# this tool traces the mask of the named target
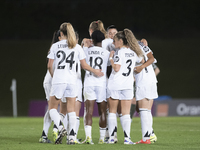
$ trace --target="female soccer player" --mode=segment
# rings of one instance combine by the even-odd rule
[[[63,96],[66,97],[67,101],[67,108],[69,120],[69,137],[70,141],[69,144],[74,144],[75,138],[75,131],[74,127],[76,126],[76,121],[75,104],[77,93],[78,95],[76,86],[77,82],[76,65],[77,61],[80,60],[82,68],[87,70],[93,73],[98,76],[103,76],[103,73],[99,70],[94,69],[89,66],[85,61],[85,55],[81,47],[76,44],[76,39],[74,30],[71,24],[69,23],[63,23],[60,27],[61,41],[57,42],[58,43],[53,44],[50,50],[50,54],[48,56],[49,60],[48,64],[48,68],[51,75],[53,77],[52,82],[52,86],[50,96],[49,104],[49,108],[50,118],[53,120],[57,127],[59,131],[58,137],[55,142],[57,144],[61,143],[62,139],[66,134],[66,130],[64,129],[59,115],[57,111],[57,108],[60,101]],[[53,63],[55,60],[55,69],[53,73]]]
[[[109,58],[113,69],[108,81],[108,90],[110,91],[109,106],[108,124],[109,132],[109,139],[108,143],[114,143],[114,133],[116,121],[116,114],[119,101],[120,99],[121,103],[122,122],[122,126],[124,133],[124,144],[135,144],[130,139],[130,111],[131,101],[133,97],[133,71],[136,62],[139,63],[143,61],[142,57],[141,57],[143,54],[139,46],[135,37],[132,32],[128,29],[124,29],[123,31],[119,31],[114,37],[114,42],[115,48],[119,48],[119,49],[116,54],[115,52],[114,61],[113,58],[114,52],[113,50],[110,54],[110,58]]]
[[[106,76],[101,77],[97,77],[90,73],[90,72],[86,71],[84,83],[84,95],[86,107],[85,126],[86,141],[85,143],[89,144],[93,144],[92,139],[91,133],[92,127],[92,118],[94,107],[95,100],[97,101],[100,119],[99,122],[100,131],[100,135],[99,144],[103,144],[104,142],[105,135],[106,129]],[[106,74],[107,67],[109,55],[109,53],[106,49],[102,48],[102,42],[105,38],[104,34],[100,31],[96,30],[91,35],[94,46],[89,48],[85,51],[86,57],[86,62],[92,67],[98,69],[102,69],[103,73]]]
[[[152,142],[157,140],[157,138],[153,132],[152,129],[152,119],[151,108],[153,103],[153,99],[157,98],[158,97],[157,90],[157,81],[155,73],[153,69],[152,64],[154,61],[155,60],[153,55],[152,52],[148,46],[146,46],[141,42],[139,42],[140,48],[143,50],[145,63],[134,68],[136,73],[135,75],[136,87],[136,105],[139,110],[141,120],[142,134],[142,141],[141,139],[138,143],[137,141],[136,144],[149,144],[151,143],[150,138],[151,135],[152,137]]]
[[[49,116],[49,110],[47,110],[47,112],[45,114],[43,124],[43,130],[41,138],[39,140],[40,143],[51,143],[51,142],[48,138],[48,131],[52,121]],[[43,85],[46,96],[47,101],[49,104],[50,93],[52,78],[48,70],[47,71],[47,72],[44,78]],[[58,30],[54,32],[52,41],[51,45],[59,41],[60,39],[60,31]],[[54,129],[52,130],[57,130],[55,125],[54,124]],[[48,59],[47,60],[48,62]]]

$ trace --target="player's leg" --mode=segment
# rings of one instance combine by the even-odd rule
[[[150,134],[149,130],[150,124],[150,119],[148,113],[148,109],[150,105],[150,101],[147,99],[145,98],[141,100],[136,101],[138,102],[137,103],[139,109],[141,121],[142,135],[142,140],[136,143],[137,144],[141,143],[144,144],[148,144],[152,143],[150,141]]]
[[[131,120],[132,119],[134,112],[135,114],[136,106],[136,101],[135,96],[131,101],[130,115]]]
[[[151,143],[153,143],[157,141],[157,137],[154,132],[153,127],[153,117],[151,111],[153,103],[154,100],[153,99],[149,100],[150,102],[150,107],[148,109],[148,113],[150,120],[150,130],[149,128],[150,132],[150,139]]]
[[[103,144],[104,142],[106,132],[107,120],[106,111],[107,105],[105,101],[101,101],[103,102],[97,103],[98,105],[98,109],[100,120],[99,118],[99,123],[100,135],[99,144]]]
[[[107,121],[108,119],[108,124],[109,138],[108,143],[109,143],[113,144],[114,142],[114,133],[116,129],[115,128],[117,123],[116,123],[117,121],[116,114],[119,101],[118,99],[111,98],[113,97],[116,97],[111,95],[112,96],[112,97],[110,97],[109,100],[109,113],[108,117]],[[112,93],[118,94],[119,93],[115,93],[118,91],[113,91]]]
[[[57,110],[58,106],[60,102],[60,99],[58,99],[54,96],[51,96],[49,102],[49,113],[51,118],[58,129],[59,132],[58,137],[55,142],[57,144],[61,143],[62,142],[62,138],[66,135],[67,131],[64,128],[62,122],[60,118],[60,116]]]
[[[39,140],[40,143],[52,143],[48,138],[48,131],[51,125],[52,121],[49,114],[49,111],[48,108],[44,116],[43,125],[43,129],[42,134]],[[49,100],[50,96],[51,84],[45,84],[43,85],[46,96],[47,101],[48,103],[48,107],[49,105]]]
[[[75,136],[76,120],[75,105],[76,101],[76,97],[69,97],[65,98],[67,99],[67,104],[68,120],[69,121],[68,123],[69,133],[68,131],[69,143],[67,144],[75,144]]]
[[[80,124],[79,111],[80,113],[82,99],[80,100],[77,99],[76,102],[75,106],[76,118],[76,122],[75,135],[75,140],[76,138],[75,143],[80,143],[78,139],[77,138],[79,128]]]
[[[92,119],[94,107],[95,100],[86,100],[85,102],[86,106],[86,110],[85,123],[85,127],[86,143],[89,144],[94,144],[92,141]]]

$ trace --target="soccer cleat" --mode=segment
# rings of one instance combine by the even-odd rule
[[[109,141],[108,139],[107,144],[114,144],[114,139],[110,139],[109,137]]]
[[[55,142],[55,144],[61,144],[63,138],[67,133],[66,129],[62,128],[58,135],[58,137]]]
[[[80,139],[77,139],[73,142],[76,144],[83,144],[78,140]]]
[[[84,142],[87,144],[92,144],[93,145],[94,144],[91,138],[87,137],[86,141]]]
[[[53,143],[46,137],[42,136],[39,140],[39,143]]]
[[[138,144],[151,144],[151,143],[150,139],[149,139],[145,141],[141,140],[135,143]]]
[[[52,132],[53,134],[53,141],[55,142],[58,137],[58,132],[54,131]]]
[[[99,144],[104,144],[104,140],[100,139],[98,143]]]
[[[117,143],[118,141],[117,136],[115,136],[114,139],[114,143]]]
[[[109,137],[107,137],[104,139],[104,143],[107,143],[109,139]]]
[[[133,142],[129,139],[125,139],[124,142],[124,144],[128,145],[132,145],[137,144]]]
[[[154,136],[150,136],[150,139],[151,143],[155,143],[157,141],[157,137],[154,133]]]
[[[74,145],[75,143],[76,142],[72,139],[70,139],[67,144],[70,145]]]

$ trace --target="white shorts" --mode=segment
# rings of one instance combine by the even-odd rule
[[[97,103],[102,103],[100,102],[106,101],[106,88],[97,86],[93,87],[84,87],[84,97],[85,101],[88,100],[96,100]]]
[[[133,90],[132,89],[128,89],[126,90],[109,90],[108,93],[110,93],[110,97],[113,99],[124,100],[132,100],[133,98]]]
[[[82,88],[78,88],[78,94],[76,100],[77,101],[83,102],[82,101]]]
[[[76,85],[68,84],[54,84],[53,86],[52,84],[51,92],[50,96],[54,96],[58,99],[61,99],[63,97],[77,97],[78,93],[77,95],[78,92],[76,91],[78,91]]]
[[[50,98],[51,84],[43,84],[44,89],[46,97],[46,99],[48,102]]]
[[[138,101],[144,99],[144,98],[149,99],[154,99],[158,98],[157,88],[157,84],[155,83],[153,84],[148,85],[150,86],[136,87],[136,101]]]

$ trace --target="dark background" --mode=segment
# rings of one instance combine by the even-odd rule
[[[43,80],[47,69],[46,64],[46,55],[49,48],[54,30],[58,29],[61,23],[66,22],[70,22],[80,35],[80,41],[85,37],[89,37],[88,28],[90,23],[99,19],[103,21],[105,28],[112,24],[116,25],[119,30],[126,28],[130,28],[138,39],[145,38],[149,42],[149,47],[153,50],[155,58],[159,61],[157,64],[161,71],[158,77],[158,89],[159,95],[168,95],[174,98],[200,98],[199,62],[200,50],[199,46],[200,36],[200,0],[115,0],[97,0],[93,1],[81,0],[33,0],[35,1],[25,0],[14,1],[12,0],[6,0],[0,4],[0,40],[1,60],[0,83],[0,116],[12,116],[12,94],[10,90],[11,81],[14,77],[17,81],[18,115],[23,116],[27,115],[30,100],[45,100],[45,96],[43,88]]]

